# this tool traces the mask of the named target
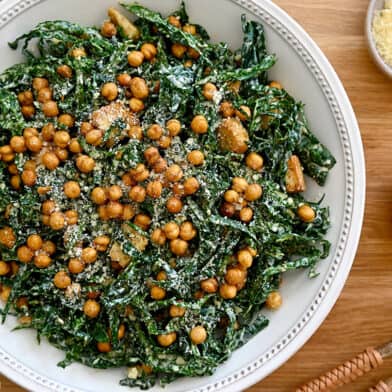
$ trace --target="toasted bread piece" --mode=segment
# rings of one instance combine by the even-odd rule
[[[306,190],[306,186],[305,182],[302,168],[301,163],[299,159],[296,155],[292,155],[289,159],[287,163],[287,170],[285,179],[287,192],[291,193],[295,193],[302,192]]]
[[[122,14],[120,12],[113,8],[109,8],[108,11],[108,15],[113,23],[118,26],[122,29],[124,33],[129,39],[136,40],[140,37],[140,33],[137,27],[128,19]]]
[[[116,261],[117,262],[124,268],[130,263],[131,259],[131,257],[123,252],[119,243],[115,242],[112,246],[112,247],[109,254],[112,261]]]
[[[239,119],[235,118],[226,118],[221,124],[218,130],[218,136],[221,149],[225,151],[233,151],[231,152],[242,154],[246,152],[248,148],[249,136],[247,131],[244,127]]]

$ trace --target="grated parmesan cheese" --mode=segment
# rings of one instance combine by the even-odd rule
[[[373,21],[372,32],[378,51],[388,65],[392,66],[392,0],[386,0],[384,5],[384,9],[376,13]]]

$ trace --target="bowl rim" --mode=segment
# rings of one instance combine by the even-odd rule
[[[350,271],[359,241],[363,218],[365,198],[365,161],[362,143],[356,118],[347,95],[335,71],[321,50],[299,24],[270,0],[227,0],[243,7],[268,24],[288,42],[297,52],[306,66],[316,79],[334,115],[344,154],[344,162],[346,175],[345,194],[346,194],[344,216],[337,248],[326,278],[321,288],[302,317],[304,321],[295,325],[290,332],[269,350],[247,366],[216,382],[208,384],[193,390],[200,392],[210,392],[215,390],[236,391],[248,387],[271,373],[301,348],[323,322],[338,298]],[[0,371],[17,383],[31,390],[41,391],[60,390],[67,392],[79,390],[53,380],[26,367],[0,347]],[[14,0],[3,7],[0,6],[0,29],[19,14],[45,0]]]
[[[381,6],[379,9],[378,5],[379,3],[383,4],[384,0],[371,0],[368,6],[366,18],[365,23],[365,33],[368,45],[369,50],[375,62],[383,72],[387,75],[392,78],[392,66],[390,66],[385,62],[383,58],[378,51],[375,43],[374,38],[372,31],[372,26],[374,18],[376,11],[383,9]]]

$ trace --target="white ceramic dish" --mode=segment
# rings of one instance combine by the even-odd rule
[[[240,391],[266,376],[282,364],[301,347],[320,325],[338,298],[349,272],[355,255],[361,229],[365,194],[365,178],[364,159],[360,135],[355,117],[349,101],[339,79],[321,51],[299,25],[269,0],[187,0],[188,8],[192,21],[203,24],[211,34],[213,39],[228,41],[234,49],[239,46],[242,38],[240,19],[241,12],[263,23],[266,29],[269,50],[277,54],[279,61],[271,73],[271,78],[279,80],[291,94],[305,103],[309,121],[316,134],[330,149],[337,159],[337,164],[331,173],[325,188],[319,188],[309,181],[309,195],[316,200],[326,192],[325,204],[331,206],[332,227],[327,236],[332,243],[330,257],[317,266],[320,274],[316,279],[308,280],[306,272],[298,272],[285,275],[282,292],[285,303],[277,313],[269,314],[270,326],[256,336],[246,345],[240,349],[210,377],[179,380],[167,387],[165,391]],[[123,370],[95,370],[76,364],[64,370],[55,366],[63,357],[62,353],[45,342],[37,346],[33,331],[9,332],[15,322],[10,318],[5,324],[0,326],[0,372],[31,391],[103,391],[125,391],[117,382],[124,375]],[[0,3],[0,71],[21,60],[19,53],[10,50],[6,44],[42,20],[62,18],[86,24],[99,24],[105,17],[105,10],[113,4],[114,0],[69,0],[61,2],[57,0],[13,0]],[[178,6],[178,0],[144,0],[140,3],[167,13]]]
[[[369,50],[375,62],[383,72],[392,78],[392,67],[385,63],[384,59],[382,58],[377,49],[372,32],[373,20],[376,12],[382,10],[384,7],[385,0],[371,0],[368,7],[367,15],[365,25],[365,31],[367,39]]]

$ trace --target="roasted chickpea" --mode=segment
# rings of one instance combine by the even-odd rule
[[[172,139],[168,136],[163,135],[158,141],[158,145],[163,149],[166,149],[170,147]]]
[[[76,165],[81,172],[84,173],[88,173],[92,171],[94,169],[95,165],[95,160],[90,157],[86,155],[81,155],[77,158],[76,163]]]
[[[157,338],[158,343],[163,347],[167,347],[174,343],[176,341],[177,337],[176,332],[170,332],[170,333],[158,335]]]
[[[25,245],[21,245],[17,250],[17,256],[18,260],[24,263],[27,263],[31,261],[34,255],[33,251],[28,247]]]
[[[64,193],[68,198],[73,199],[77,198],[80,196],[81,192],[80,186],[79,186],[78,182],[74,181],[69,181],[64,184]]]
[[[213,99],[216,94],[218,90],[216,86],[212,83],[208,82],[203,87],[202,93],[205,99],[208,100],[213,100]]]
[[[65,219],[62,213],[60,212],[53,212],[50,216],[49,224],[52,229],[55,230],[62,230],[65,225]]]
[[[83,310],[86,316],[87,316],[90,318],[95,318],[99,315],[100,311],[100,304],[96,301],[93,299],[88,299],[85,303],[83,307]]]
[[[178,256],[183,256],[187,253],[188,249],[188,244],[186,241],[176,238],[178,239],[171,240],[170,243],[170,249],[172,252],[174,254]]]
[[[49,87],[45,87],[38,91],[37,98],[37,100],[41,103],[43,103],[52,100],[52,91]]]
[[[49,84],[48,80],[44,78],[37,77],[33,79],[32,84],[34,90],[38,91],[49,86]]]
[[[189,57],[195,60],[196,60],[200,57],[200,53],[195,49],[191,47],[188,47],[187,49],[187,53]]]
[[[69,114],[61,114],[58,118],[58,123],[65,126],[69,128],[72,127],[73,127],[75,121],[74,120],[73,116]]]
[[[162,136],[163,132],[162,128],[157,124],[154,124],[150,126],[147,131],[147,137],[151,139],[152,140],[157,140]]]
[[[180,227],[180,238],[186,241],[189,241],[193,239],[197,234],[197,232],[192,223],[188,221],[184,222],[183,222]]]
[[[238,262],[243,268],[247,269],[251,267],[253,262],[253,257],[250,252],[246,249],[241,249],[237,254],[237,258]]]
[[[69,225],[73,225],[77,224],[78,220],[78,212],[75,210],[69,210],[65,212],[65,216],[67,224]]]
[[[54,254],[56,250],[56,246],[52,241],[48,240],[47,240],[43,242],[42,247],[42,251],[50,255]]]
[[[253,216],[253,210],[249,207],[245,207],[240,210],[239,215],[240,220],[245,223],[249,223],[252,220]]]
[[[54,137],[54,144],[59,147],[62,148],[66,148],[68,145],[70,141],[70,136],[68,132],[63,130],[61,131],[59,131],[55,132]]]
[[[106,236],[99,236],[94,239],[94,245],[97,250],[98,251],[102,252],[106,251],[110,243],[110,237]]]
[[[0,261],[0,276],[4,276],[8,274],[11,270],[9,264],[4,261]]]
[[[200,282],[200,286],[203,291],[207,293],[213,293],[217,292],[219,286],[217,280],[214,278],[208,278],[210,279],[206,279]]]
[[[91,247],[87,247],[82,250],[81,259],[84,262],[88,264],[95,262],[97,258],[97,252],[95,248]]]
[[[154,44],[148,43],[144,43],[141,47],[140,49],[146,60],[151,61],[157,54],[157,50]]]
[[[251,117],[251,111],[249,107],[244,105],[241,105],[239,109],[235,110],[235,113],[238,118],[242,121],[246,121],[250,119]]]
[[[169,212],[174,214],[178,213],[182,210],[183,206],[183,204],[181,200],[179,198],[172,196],[173,197],[169,197],[166,203],[166,207]]]
[[[239,201],[239,195],[236,191],[232,190],[229,190],[224,193],[224,200],[229,203],[238,203]]]
[[[269,87],[279,89],[283,89],[283,87],[279,82],[273,81],[271,83],[270,81]]]
[[[37,193],[40,195],[46,195],[52,188],[51,186],[48,186],[44,187],[38,187],[37,189]]]
[[[71,152],[76,154],[77,153],[81,153],[82,151],[82,147],[79,142],[76,138],[72,139],[71,140],[68,147],[70,151]]]
[[[150,290],[150,295],[152,299],[157,300],[161,300],[165,298],[166,296],[166,290],[163,288],[153,285]]]
[[[117,185],[113,185],[109,187],[108,192],[109,199],[113,201],[119,200],[123,195],[123,193],[121,187]]]
[[[123,205],[123,213],[121,217],[122,220],[128,220],[132,219],[135,215],[135,211],[133,207],[134,206],[127,204],[129,205]]]
[[[21,107],[21,111],[24,117],[26,118],[30,118],[34,116],[35,112],[35,107],[32,105],[25,105]]]
[[[148,182],[146,189],[147,194],[152,198],[154,198],[155,199],[160,197],[162,193],[162,186],[161,182],[157,181],[153,181],[149,183]]]
[[[180,166],[176,164],[172,164],[174,165],[169,166],[165,173],[165,176],[168,181],[173,182],[179,181],[182,177],[183,176],[183,172]]]
[[[9,145],[5,145],[0,147],[0,153],[1,155],[5,155],[12,154],[13,152],[13,150],[11,146]]]
[[[131,111],[137,113],[143,111],[145,107],[144,103],[141,99],[135,98],[134,97],[129,100],[129,107]],[[139,136],[137,139],[141,140],[140,139]]]
[[[156,244],[162,246],[165,244],[166,240],[166,236],[163,230],[159,228],[155,228],[151,235],[151,241]]]
[[[27,148],[32,152],[36,152],[35,153],[39,152],[42,148],[42,142],[40,138],[36,136],[31,136],[33,137],[28,138],[25,143]]]
[[[124,173],[122,176],[122,181],[124,185],[129,187],[130,186],[136,185],[136,180],[135,182],[130,174],[131,173]]]
[[[42,156],[41,160],[43,165],[48,169],[50,170],[54,170],[59,166],[60,162],[60,161],[54,152],[45,152]]]
[[[110,342],[97,342],[97,348],[99,352],[103,353],[107,353],[111,351],[112,350],[112,346],[111,346]]]
[[[105,221],[110,219],[108,215],[106,205],[99,205],[98,210],[98,214],[100,219]]]
[[[149,90],[145,80],[139,77],[135,77],[131,80],[130,85],[130,89],[134,98],[137,98],[142,100],[148,97],[149,93]]]
[[[208,129],[208,122],[206,118],[202,115],[196,115],[192,120],[191,124],[191,128],[193,131],[194,132],[198,134],[203,134],[207,133]]]
[[[130,173],[133,179],[138,182],[142,182],[146,180],[149,176],[150,173],[149,172],[145,166],[144,164],[137,164],[137,166],[133,169],[130,170]]]
[[[120,85],[121,86],[125,87],[129,86],[131,80],[131,76],[130,75],[126,73],[121,73],[123,74],[119,74],[116,79]]]
[[[179,17],[178,16],[170,15],[168,18],[168,23],[178,28],[181,28],[181,22]]]
[[[220,296],[224,299],[231,299],[235,298],[237,294],[237,290],[236,286],[227,284],[228,283],[225,283],[221,285],[219,289]]]
[[[104,188],[100,187],[97,187],[93,189],[90,196],[92,201],[96,204],[100,205],[104,204],[107,200],[106,192]]]
[[[59,75],[65,78],[71,78],[72,76],[72,69],[67,65],[59,65],[56,70]]]
[[[140,51],[135,50],[130,52],[129,52],[127,57],[129,65],[133,67],[138,67],[142,64],[144,60],[144,56],[142,52]]]
[[[141,203],[145,201],[146,195],[146,189],[143,187],[139,185],[135,185],[137,186],[132,187],[130,191],[129,192],[129,196],[131,200],[137,202],[137,203]]]
[[[56,287],[60,289],[65,289],[72,284],[71,279],[67,273],[65,272],[67,271],[60,271],[56,273],[54,277],[53,282]]]
[[[195,177],[189,177],[191,178],[187,178],[184,182],[184,191],[185,195],[191,195],[197,192],[200,186],[199,182],[198,181]]]
[[[189,59],[184,62],[184,66],[185,68],[189,68],[193,66],[193,61]],[[189,52],[189,49],[188,50]]]
[[[177,317],[181,317],[185,315],[186,309],[183,307],[175,305],[171,305],[169,309],[169,313],[172,318]]]
[[[166,123],[166,127],[171,137],[177,136],[181,131],[181,124],[179,120],[175,119],[171,119]]]
[[[234,116],[235,112],[234,108],[231,102],[225,101],[221,103],[220,107],[220,111],[222,114],[222,116],[226,118]]]
[[[93,128],[92,124],[91,124],[88,122],[82,122],[80,128],[80,130],[81,134],[85,136],[88,132],[90,132]]]
[[[74,274],[78,274],[84,271],[85,267],[85,265],[83,261],[77,258],[71,258],[68,263],[68,269],[70,273]]]
[[[34,186],[37,180],[37,176],[35,172],[31,170],[24,170],[21,175],[22,182],[27,186]]]
[[[82,47],[80,48],[74,48],[71,52],[71,56],[77,59],[80,59],[82,57],[86,57],[86,52],[84,48]]]
[[[160,157],[153,165],[153,169],[155,173],[163,173],[167,168],[167,162],[164,158]]]
[[[197,344],[196,345],[204,343],[207,338],[207,334],[206,329],[202,326],[195,326],[190,332],[190,338],[193,344]]]
[[[64,148],[62,148],[56,147],[54,151],[54,152],[60,161],[66,161],[68,157],[68,150]]]
[[[187,158],[188,162],[196,166],[199,166],[203,164],[204,162],[204,154],[199,150],[194,150],[190,152],[189,152],[187,156]]]
[[[45,116],[48,117],[54,117],[58,116],[59,112],[59,110],[56,102],[52,100],[51,100],[44,102],[42,105],[42,110]]]
[[[24,137],[20,136],[13,136],[10,140],[10,145],[13,151],[17,153],[21,153],[25,151],[26,151],[26,146]]]
[[[43,242],[43,241],[40,235],[36,234],[31,234],[27,239],[27,245],[31,250],[36,251],[42,248]]]
[[[299,217],[303,222],[310,223],[314,221],[315,217],[316,216],[315,211],[313,208],[306,204],[302,204],[297,210],[297,213]]]
[[[258,171],[259,171],[263,168],[263,164],[264,162],[262,156],[254,152],[252,152],[246,156],[246,165],[253,170]]]
[[[171,47],[171,52],[173,56],[179,59],[182,59],[184,56],[187,50],[187,47],[179,43],[174,43]]]
[[[126,330],[126,328],[124,324],[120,324],[119,328],[118,329],[117,336],[118,340],[120,340],[124,338]]]
[[[151,223],[151,219],[148,215],[144,214],[138,214],[135,216],[134,223],[135,225],[139,226],[142,230],[147,231]]]
[[[244,270],[239,268],[232,268],[228,269],[225,275],[225,278],[226,282],[230,285],[234,285],[234,286],[242,284],[245,280],[246,276],[246,274]]]
[[[173,194],[178,197],[180,197],[184,196],[184,188],[183,184],[179,183],[174,183],[172,187]]]
[[[32,92],[28,90],[29,91],[20,92],[18,95],[18,100],[21,105],[32,105],[34,101],[33,93]]]
[[[101,95],[106,99],[109,101],[111,101],[115,100],[118,94],[118,89],[115,83],[111,82],[108,82],[103,85],[101,89]]]
[[[251,184],[246,188],[244,196],[247,201],[254,201],[259,199],[262,195],[262,187],[258,184]]]
[[[109,201],[106,207],[106,211],[109,218],[110,219],[114,219],[121,218],[123,213],[124,209],[123,205],[117,201]]]
[[[156,163],[161,156],[160,155],[159,150],[155,147],[148,147],[144,152],[144,157],[148,163],[148,164],[152,165]]]
[[[238,177],[234,177],[232,181],[232,189],[239,193],[241,193],[245,192],[248,187],[248,182],[244,179],[246,178]]]
[[[116,35],[117,33],[117,29],[115,25],[112,22],[108,21],[104,21],[101,28],[101,35],[103,35],[105,37],[110,38]]]
[[[43,202],[42,207],[42,213],[46,215],[50,215],[53,211],[54,212],[56,205],[55,207],[55,202],[52,200],[47,200]]]
[[[186,23],[183,27],[183,31],[190,34],[195,35],[196,35],[197,32],[196,27],[195,25],[187,24]]]
[[[41,130],[41,136],[43,140],[49,142],[53,141],[55,133],[55,129],[53,124],[51,123],[47,123],[49,124],[44,125]]]
[[[47,254],[43,253],[40,253],[34,257],[34,265],[38,268],[46,268],[51,264],[52,260]]]
[[[10,179],[10,183],[12,187],[16,190],[19,190],[21,186],[21,177],[18,175],[13,175]]]
[[[275,310],[281,307],[282,303],[282,298],[279,292],[271,292],[268,296],[266,302],[267,309],[268,308],[272,310]]]
[[[177,223],[173,222],[169,222],[164,225],[163,230],[166,236],[169,240],[173,240],[177,238],[180,234],[180,228]]]
[[[9,173],[14,175],[18,174],[18,169],[16,165],[14,164],[10,164],[7,168]]]
[[[34,136],[39,136],[39,133],[37,129],[32,127],[28,127],[23,130],[23,136],[25,139],[26,140],[31,137]]]
[[[11,287],[3,285],[1,286],[0,287],[0,300],[6,303],[8,300],[10,296],[12,290]]]

